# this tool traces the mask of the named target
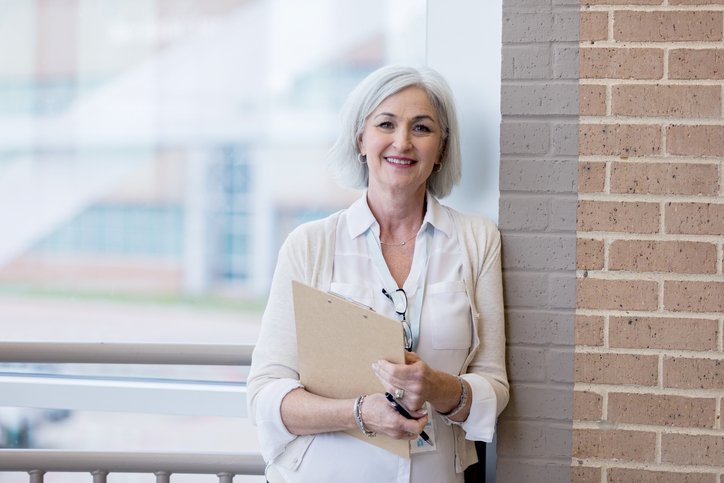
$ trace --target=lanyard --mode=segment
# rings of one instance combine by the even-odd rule
[[[408,298],[408,317],[412,334],[412,352],[416,351],[419,339],[421,312],[424,295],[432,234],[432,227],[428,224],[425,229],[425,235],[415,247],[422,250],[424,263],[416,281],[418,288],[415,292],[414,300],[411,308],[410,300]],[[366,232],[366,237],[370,255],[383,281],[384,287],[389,293],[393,292],[399,288],[391,274],[382,254],[381,247],[379,242],[373,233],[370,227]],[[415,259],[414,254],[413,257],[413,270]]]

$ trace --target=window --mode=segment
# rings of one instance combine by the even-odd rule
[[[338,111],[350,88],[382,63],[425,63],[425,0],[375,0],[368,2],[329,0],[212,0],[125,0],[57,2],[16,0],[6,3],[0,25],[0,40],[9,50],[0,68],[0,222],[0,322],[5,340],[213,343],[253,343],[279,245],[293,226],[342,208],[358,195],[337,187],[325,171],[325,154],[335,137]],[[108,412],[128,387],[138,387],[138,398],[146,392],[148,413],[170,411],[170,405],[152,402],[152,394],[171,393],[175,383],[204,387],[244,381],[245,369],[131,365],[10,365],[0,368],[2,384],[71,389],[98,380],[115,388],[94,404],[74,403],[77,411],[11,408],[0,395],[0,444],[94,447],[91,431],[58,430],[101,420],[109,435],[134,421],[163,421],[183,417],[185,426],[237,424],[218,416],[124,414],[111,417]],[[112,436],[96,448],[115,448]],[[128,431],[122,444],[136,445]],[[233,437],[226,444],[239,448]]]
[[[77,0],[70,2],[11,0],[4,3],[0,26],[0,45],[11,46],[0,65],[0,299],[0,324],[5,340],[73,340],[253,343],[278,249],[286,234],[300,223],[323,216],[349,204],[359,194],[339,188],[326,173],[325,154],[335,137],[339,107],[352,86],[383,63],[429,64],[447,76],[459,101],[466,175],[462,186],[449,202],[456,207],[495,216],[497,209],[497,143],[499,118],[500,6],[466,0],[451,3],[440,0],[311,0],[303,2],[292,0]],[[4,365],[0,372],[30,374],[40,385],[57,376],[141,381],[151,378],[199,384],[243,380],[244,372],[200,368],[132,366],[117,367]],[[6,435],[28,423],[36,445],[93,444],[53,438],[59,433],[45,420],[83,421],[131,427],[127,418],[168,424],[162,415],[110,417],[105,413],[28,412],[24,419],[15,408],[0,407],[0,421]],[[200,416],[183,424],[228,424]]]

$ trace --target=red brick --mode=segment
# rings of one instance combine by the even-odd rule
[[[669,66],[668,77],[671,79],[683,79],[688,80],[711,79],[715,80],[724,79],[724,49],[674,49],[669,54]]]
[[[599,270],[604,268],[604,245],[603,241],[599,240],[581,238],[577,238],[576,243],[576,268],[580,270]]]
[[[580,41],[595,41],[606,40],[608,37],[608,12],[588,12],[581,12],[579,20],[579,37]]]
[[[723,39],[723,20],[722,11],[617,11],[614,14],[614,40],[620,41],[661,42],[690,41],[718,41]]]
[[[713,312],[715,313],[724,312],[724,282],[718,281],[674,281],[668,280],[664,282],[664,309],[678,312]]]
[[[717,270],[717,247],[714,243],[698,242],[675,241],[632,240],[616,240],[609,246],[609,270],[623,270],[637,272],[659,272],[676,273],[715,274]]]
[[[606,167],[606,163],[602,162],[582,162],[579,164],[578,177],[578,190],[580,193],[603,192],[605,187]]]
[[[698,195],[717,196],[719,191],[719,165],[711,164],[679,163],[645,163],[613,162],[611,169],[611,184],[610,188],[612,193],[651,194]],[[579,171],[579,185],[580,183],[580,169]]]
[[[601,468],[597,467],[579,466],[573,466],[571,469],[571,483],[597,483],[601,481]]]
[[[682,350],[705,351],[716,350],[718,346],[718,321],[714,319],[647,317],[627,316],[629,317],[610,317],[609,322],[609,345],[613,348]]]
[[[662,5],[662,0],[581,0],[581,5]]]
[[[692,126],[678,125],[669,126],[666,133],[667,139],[667,152],[672,155],[705,157],[709,156],[714,157],[720,157],[724,156],[724,126],[714,125],[696,125]]]
[[[587,316],[578,314],[580,315],[576,315],[575,340],[575,344],[578,346],[603,346],[604,318],[601,316]]]
[[[585,278],[578,278],[576,288],[577,308],[619,310],[656,310],[658,306],[658,283],[654,281],[640,280],[616,280]]]
[[[607,353],[578,353],[575,355],[574,372],[575,382],[595,384],[609,384],[655,386],[658,382],[658,356],[650,355],[619,354]]]
[[[608,393],[608,421],[615,423],[637,424],[679,427],[714,428],[716,417],[716,398],[700,398],[665,395],[618,393]]]
[[[605,155],[627,157],[655,155],[661,153],[661,127],[657,125],[609,124],[580,124],[579,129],[579,155]]]
[[[724,466],[724,436],[679,434],[670,434],[664,433],[662,436],[661,448],[662,446],[662,462],[666,463],[686,465],[717,466],[719,467]]]
[[[724,360],[718,359],[671,357],[664,358],[663,375],[663,381],[664,387],[678,388],[683,389],[724,389]]]
[[[669,5],[724,5],[724,0],[669,0]]]
[[[586,84],[579,86],[579,107],[580,115],[585,116],[602,116],[606,115],[606,86],[600,85],[590,85]]]
[[[602,409],[603,399],[601,395],[593,392],[581,391],[574,391],[573,402],[573,419],[579,421],[600,421],[602,418]]]
[[[578,204],[577,219],[577,231],[582,232],[599,231],[637,233],[657,233],[659,229],[659,205],[655,203],[635,202],[618,202],[581,200]]]
[[[684,118],[719,118],[721,114],[721,90],[720,86],[674,85],[619,85],[612,88],[612,115],[640,117],[645,116]]]
[[[716,475],[712,473],[699,473],[697,472],[687,473],[667,471],[653,471],[636,469],[618,468],[609,468],[607,475],[608,476],[607,483],[629,483],[633,482],[640,483],[659,483],[663,482],[670,483],[716,483]],[[596,480],[597,483],[601,480]]]
[[[609,48],[595,48],[580,48],[579,53],[579,78],[584,79],[623,79],[658,80],[663,78],[664,54],[663,49],[647,48],[627,48],[623,47]]]
[[[655,461],[656,434],[652,432],[620,430],[578,429],[573,430],[573,458],[580,458],[613,459],[624,461],[651,462]]]
[[[665,232],[675,234],[716,235],[720,235],[724,234],[724,204],[704,203],[670,203],[665,206]]]

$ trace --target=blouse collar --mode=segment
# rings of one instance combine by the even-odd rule
[[[379,237],[379,226],[367,203],[367,192],[365,191],[363,195],[350,206],[347,211],[348,215],[348,226],[350,239],[353,239],[365,233],[368,229],[372,228]],[[451,218],[444,208],[434,196],[433,197],[428,191],[426,195],[427,209],[422,225],[429,224],[449,237],[451,235],[453,227]]]

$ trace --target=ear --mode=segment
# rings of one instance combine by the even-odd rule
[[[363,133],[361,133],[358,138],[357,141],[357,145],[359,153],[365,156],[363,138]]]

